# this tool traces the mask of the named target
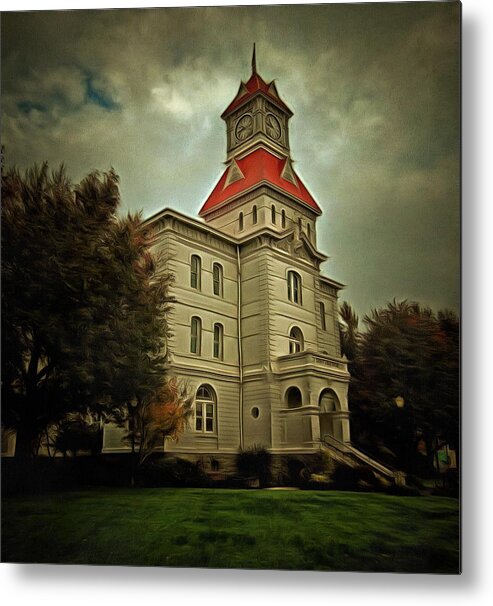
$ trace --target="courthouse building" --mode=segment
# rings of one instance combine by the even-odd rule
[[[168,207],[145,221],[156,240],[155,248],[164,267],[176,277],[171,293],[174,301],[169,317],[172,336],[169,342],[170,374],[187,381],[195,394],[194,418],[178,442],[167,442],[163,448],[178,455],[202,461],[206,465],[234,457],[238,450],[255,445],[265,447],[275,454],[309,455],[327,447],[334,455],[351,453],[352,458],[363,458],[351,445],[347,395],[349,378],[346,361],[341,355],[338,322],[338,293],[342,285],[319,271],[327,256],[317,248],[317,220],[323,212],[293,168],[289,139],[289,121],[293,114],[279,94],[275,82],[266,83],[258,73],[253,55],[251,75],[222,114],[226,129],[226,169],[194,219]],[[104,441],[104,452],[123,451],[120,428],[106,427]]]

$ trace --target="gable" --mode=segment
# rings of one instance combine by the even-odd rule
[[[318,267],[322,261],[326,260],[327,256],[317,251],[311,244],[303,233],[299,234],[298,230],[292,230],[289,234],[276,242],[275,247],[288,253],[294,257],[308,261],[312,263]]]

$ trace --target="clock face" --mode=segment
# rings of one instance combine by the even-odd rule
[[[245,113],[238,121],[236,126],[235,133],[237,140],[242,141],[250,137],[253,132],[253,119],[251,115]]]
[[[279,139],[281,135],[281,126],[279,120],[272,114],[267,114],[266,121],[266,129],[267,133],[271,138],[275,139]]]

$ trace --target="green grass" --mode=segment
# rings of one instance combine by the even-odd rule
[[[459,525],[458,502],[452,499],[433,497],[402,497],[377,494],[339,492],[182,489],[117,489],[53,494],[41,496],[4,499],[2,511],[2,561],[16,562],[203,567],[270,569],[305,569],[341,571],[372,571],[457,573],[459,568]]]

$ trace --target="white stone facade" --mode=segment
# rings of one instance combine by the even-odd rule
[[[170,295],[175,299],[168,319],[172,335],[169,342],[170,374],[186,380],[196,396],[195,415],[189,427],[176,443],[165,443],[164,449],[183,456],[211,458],[235,454],[241,449],[254,445],[264,446],[274,453],[309,453],[318,451],[326,435],[342,443],[350,443],[347,391],[349,378],[345,361],[341,357],[337,313],[337,295],[342,285],[320,274],[320,265],[327,257],[317,250],[316,221],[321,212],[293,171],[289,154],[288,121],[292,113],[278,98],[276,89],[269,88],[255,72],[223,116],[226,123],[228,165],[223,186],[215,189],[216,200],[204,205],[199,220],[166,208],[145,222],[156,238],[154,250],[164,270],[171,272],[176,278]],[[106,428],[104,450],[111,453],[122,449],[118,429]],[[244,141],[234,137],[245,137],[244,124],[249,125],[249,115],[254,121]],[[261,175],[250,183],[247,169]],[[258,167],[255,162],[264,162],[266,157],[270,164]],[[274,169],[280,162],[283,168],[278,175]]]

